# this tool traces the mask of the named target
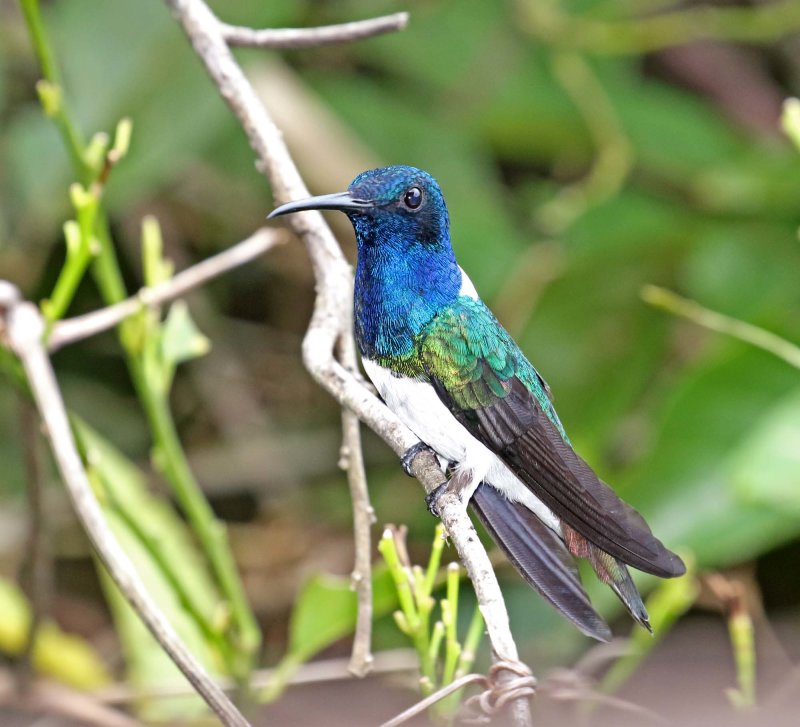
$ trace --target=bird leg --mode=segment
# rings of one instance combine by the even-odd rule
[[[438,510],[437,503],[439,498],[447,488],[450,482],[446,480],[438,486],[436,488],[426,495],[425,500],[428,510],[434,517],[439,518],[440,514]]]
[[[462,499],[462,494],[472,483],[472,476],[469,471],[456,469],[455,473],[452,476],[426,495],[425,501],[429,511],[434,517],[440,517],[438,506],[438,501],[441,496],[447,493],[456,495],[460,499]]]
[[[401,463],[405,473],[409,476],[413,476],[411,470],[411,466],[414,459],[418,454],[425,450],[430,450],[430,447],[421,440],[414,445],[408,448],[401,457]]]

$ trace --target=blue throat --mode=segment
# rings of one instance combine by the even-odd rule
[[[413,353],[415,338],[423,328],[441,309],[458,298],[462,277],[451,246],[447,227],[437,229],[435,235],[427,236],[424,230],[411,231],[375,216],[352,215],[351,220],[355,228],[358,245],[358,260],[355,277],[354,313],[356,338],[361,354],[367,358],[382,361],[385,365],[393,359],[405,359]]]

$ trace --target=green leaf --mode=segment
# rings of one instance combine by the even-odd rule
[[[176,368],[179,364],[204,355],[210,350],[211,345],[210,340],[201,333],[194,322],[189,312],[187,304],[182,300],[177,300],[171,307],[164,322],[161,326],[159,342],[159,348],[160,356],[150,363],[155,368],[159,369],[163,377],[162,386],[162,392],[168,392],[171,387]],[[154,370],[151,375],[156,375]]]
[[[24,648],[31,619],[30,609],[27,600],[19,587],[10,580],[0,578],[0,612],[3,616],[0,620],[0,649],[6,653],[17,654]]]
[[[44,621],[37,631],[33,654],[33,665],[38,672],[77,689],[88,690],[97,689],[109,684],[112,679],[100,656],[91,644],[82,637],[64,632],[52,621]],[[0,651],[11,656],[20,656],[27,644],[32,618],[31,608],[21,589],[13,582],[0,577]]]
[[[62,631],[54,622],[46,621],[39,629],[34,650],[34,667],[43,674],[54,678],[61,682],[82,690],[94,690],[111,684],[112,677],[95,648],[87,640],[82,637]]]
[[[73,425],[84,458],[89,464],[89,474],[110,527],[133,564],[147,590],[194,656],[213,674],[223,674],[221,652],[223,620],[219,609],[220,599],[186,525],[168,504],[150,493],[144,475],[115,448],[80,420],[73,419]],[[144,688],[184,682],[183,676],[155,641],[103,569],[104,586],[121,639],[129,678],[134,685]],[[174,699],[142,700],[139,704],[141,717],[148,719],[169,719],[204,714],[207,709],[198,697]],[[218,624],[217,629],[209,628],[208,624]]]
[[[790,98],[785,100],[783,107],[783,112],[781,118],[781,125],[784,132],[792,141],[799,151],[800,149],[800,101],[796,98]]]
[[[800,515],[800,388],[782,399],[765,413],[736,451],[727,466],[728,475],[736,492],[746,503],[756,506],[768,505],[782,512]]]
[[[290,622],[289,637],[289,652],[304,660],[353,631],[355,627],[356,611],[356,596],[351,587],[349,578],[324,574],[320,574],[309,579],[299,594]],[[389,612],[398,604],[388,568],[380,567],[373,571],[373,608],[376,618]]]
[[[178,300],[171,307],[162,328],[161,345],[161,351],[164,363],[171,367],[204,355],[210,350],[210,341],[198,329],[191,316],[185,301]]]
[[[696,554],[700,567],[720,567],[746,561],[800,534],[800,522],[796,510],[753,499],[753,488],[742,485],[764,486],[765,480],[754,468],[767,465],[766,458],[776,454],[767,438],[770,430],[784,442],[792,441],[791,410],[796,409],[797,371],[766,353],[748,348],[743,344],[727,341],[715,359],[698,367],[676,386],[674,395],[668,403],[650,455],[644,459],[619,493],[641,511],[656,534],[672,548],[686,546]],[[772,494],[779,497],[788,485],[790,474],[785,472]],[[770,474],[778,474],[782,464],[770,465]]]
[[[357,611],[357,598],[348,578],[326,574],[318,574],[309,579],[299,593],[290,619],[288,651],[278,666],[273,681],[264,691],[262,698],[267,701],[277,698],[285,687],[297,667],[319,652],[355,630]],[[373,590],[373,617],[377,618],[391,612],[397,606],[397,596],[388,567],[382,566],[373,570],[372,580]]]
[[[311,578],[302,589],[292,614],[289,630],[289,652],[303,660],[347,634],[354,627],[356,614],[356,597],[350,586],[349,579],[325,574],[321,574]]]
[[[160,226],[158,220],[152,216],[147,216],[142,221],[142,230],[141,239],[144,280],[146,286],[153,287],[172,278],[174,270],[172,262],[163,256],[163,240]]]

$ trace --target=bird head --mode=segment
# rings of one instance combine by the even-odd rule
[[[398,247],[400,252],[418,245],[449,248],[449,216],[443,196],[436,180],[426,172],[410,166],[392,166],[363,172],[356,177],[345,192],[313,197],[285,204],[275,209],[268,218],[306,210],[338,210],[347,214],[355,229],[359,247],[386,244]]]

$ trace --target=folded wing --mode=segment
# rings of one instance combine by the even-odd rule
[[[481,301],[461,297],[458,303],[436,317],[425,332],[421,349],[425,370],[440,398],[455,416],[472,434],[500,457],[526,486],[559,517],[592,543],[631,566],[662,577],[677,576],[686,571],[682,561],[656,538],[643,518],[611,490],[573,450],[556,415],[541,378],[511,338]]]

